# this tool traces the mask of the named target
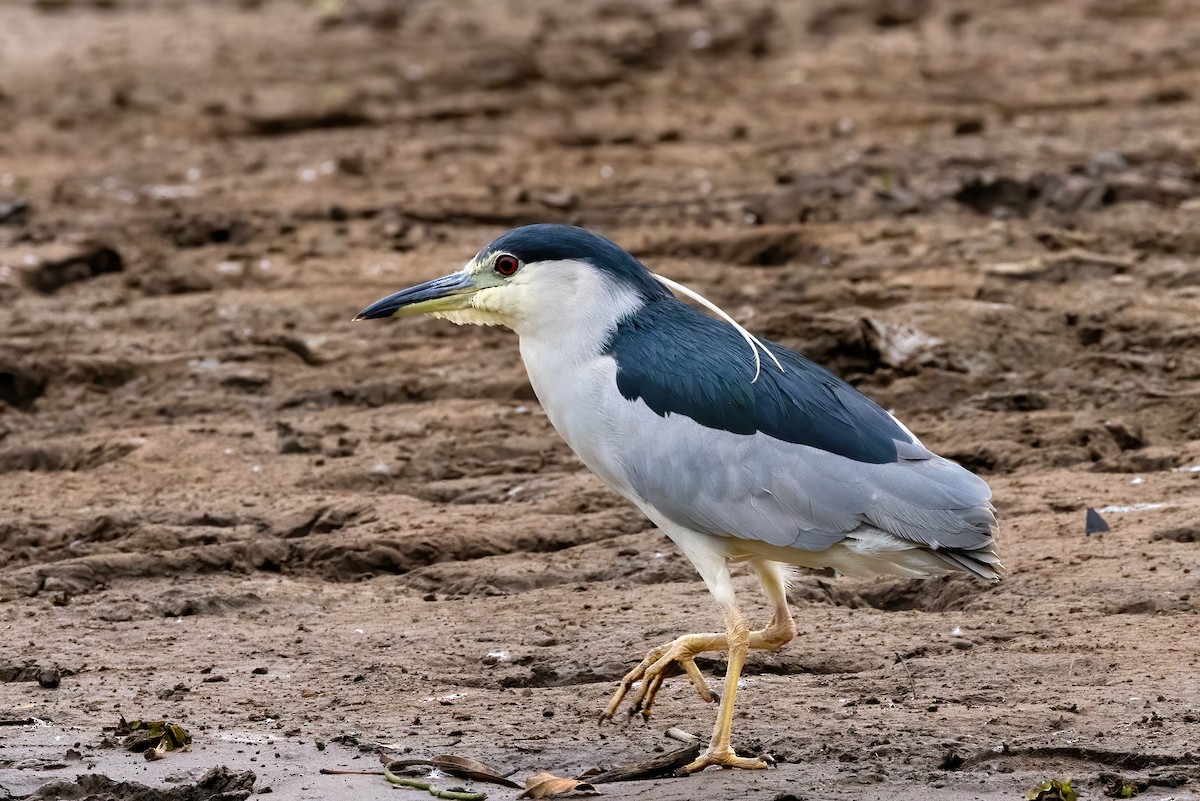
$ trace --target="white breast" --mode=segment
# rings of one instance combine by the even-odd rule
[[[647,427],[637,425],[636,416],[655,415],[640,402],[626,400],[618,391],[616,383],[617,364],[613,357],[598,352],[582,357],[573,349],[559,342],[522,337],[521,352],[534,390],[553,425],[589,469],[615,491],[633,503],[677,544],[695,566],[718,602],[732,605],[733,593],[726,565],[730,552],[728,539],[690,530],[673,522],[632,487],[625,454],[646,444],[626,441]]]
[[[523,313],[514,317],[512,325],[520,337],[521,354],[534,390],[553,425],[585,464],[609,486],[636,504],[639,500],[626,482],[622,457],[621,416],[629,404],[616,389],[616,361],[604,351],[619,322],[642,306],[644,301],[632,290],[605,279],[591,265],[570,261],[537,263],[528,267],[531,291],[536,287],[537,303],[527,304]]]
[[[569,353],[561,344],[522,337],[521,351],[533,389],[552,424],[589,469],[598,475],[605,483],[630,500],[639,501],[627,482],[622,455],[624,450],[620,420],[621,406],[631,403],[621,397],[616,387],[616,362],[612,357],[602,354],[589,354],[582,357],[577,353]]]

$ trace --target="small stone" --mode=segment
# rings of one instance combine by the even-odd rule
[[[564,210],[569,210],[573,208],[577,205],[578,198],[574,193],[568,190],[563,191],[547,193],[540,197],[540,202],[544,205],[550,208]]]
[[[60,684],[61,678],[60,674],[56,669],[50,668],[46,668],[39,671],[37,677],[37,681],[40,686],[47,689],[52,689],[57,688]]]
[[[1147,439],[1141,426],[1128,423],[1120,418],[1111,418],[1104,421],[1103,426],[1122,450],[1133,450],[1147,447]]]
[[[971,117],[960,120],[956,123],[953,131],[955,136],[963,136],[977,134],[983,132],[985,126],[983,119],[976,117]]]
[[[1119,152],[1108,150],[1095,153],[1087,167],[1087,172],[1093,176],[1099,176],[1116,172],[1120,172],[1128,168],[1128,162]]]

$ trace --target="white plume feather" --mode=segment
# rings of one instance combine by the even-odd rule
[[[761,341],[738,323],[727,313],[714,303],[686,286],[657,274],[653,273],[654,277],[670,289],[685,295],[708,309],[735,328],[750,346],[755,360],[755,375],[751,382],[755,384],[761,372],[761,358],[759,354],[760,350],[769,357],[781,373],[785,371],[781,364],[775,356]]]

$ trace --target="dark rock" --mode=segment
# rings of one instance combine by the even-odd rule
[[[22,411],[30,412],[34,404],[46,391],[47,377],[42,371],[34,367],[18,364],[0,364],[0,401]]]
[[[76,246],[54,247],[42,253],[33,253],[36,263],[22,270],[24,282],[31,288],[39,292],[50,294],[67,285],[87,280],[103,274],[122,272],[125,267],[123,258],[115,249],[101,244],[89,243]]]
[[[984,132],[985,126],[984,122],[981,118],[974,117],[963,119],[957,122],[954,127],[954,135],[959,136],[973,135]]]
[[[277,446],[279,454],[312,454],[321,452],[322,444],[320,435],[295,429],[290,424],[280,421],[277,425]]]
[[[72,671],[61,671],[57,668],[43,667],[38,667],[36,663],[28,662],[22,665],[14,663],[0,662],[0,683],[27,682],[36,682],[41,686],[48,689],[53,689],[59,686],[63,674],[70,675]]]
[[[27,222],[29,214],[29,202],[23,198],[0,197],[0,225],[22,225]]]
[[[1110,528],[1106,522],[1096,510],[1089,507],[1086,512],[1085,523],[1085,531],[1087,535],[1111,531]]]
[[[1181,87],[1168,87],[1158,89],[1152,92],[1148,95],[1142,98],[1142,103],[1146,105],[1171,105],[1188,102],[1192,97],[1189,91]]]
[[[1194,543],[1200,541],[1200,525],[1188,526],[1155,533],[1152,538],[1154,540],[1166,540],[1181,543]]]
[[[931,0],[877,0],[874,4],[874,14],[873,23],[880,28],[890,28],[914,25],[920,22],[931,10],[933,5]]]
[[[271,382],[271,377],[267,374],[249,369],[241,369],[236,372],[221,379],[221,385],[232,389],[249,393],[261,393]]]
[[[249,134],[264,136],[277,136],[297,133],[303,131],[370,126],[376,123],[375,118],[363,109],[351,106],[341,108],[319,109],[291,109],[272,113],[247,115],[244,121]]]
[[[991,178],[975,178],[968,182],[953,196],[954,200],[982,214],[994,215],[1000,213],[1014,214],[1026,217],[1033,209],[1041,195],[1040,188],[1029,182],[1023,182],[1005,177]]]

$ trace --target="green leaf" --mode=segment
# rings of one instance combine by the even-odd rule
[[[1026,801],[1077,801],[1078,793],[1071,785],[1071,779],[1062,780],[1052,779],[1041,782],[1025,794]]]

